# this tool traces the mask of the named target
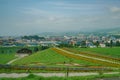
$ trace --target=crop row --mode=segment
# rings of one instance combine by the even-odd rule
[[[118,62],[120,62],[120,59],[111,57],[106,56],[97,54],[95,54],[87,52],[82,52],[75,50],[67,48],[62,48],[65,50],[79,54],[90,56],[94,57],[101,58],[113,61]]]
[[[120,67],[120,64],[113,63],[99,60],[94,59],[80,56],[72,54],[69,54],[69,53],[56,48],[51,48],[55,51],[58,52],[58,53],[71,58],[75,58],[75,59],[88,61],[94,63],[101,64],[105,66],[112,67]]]

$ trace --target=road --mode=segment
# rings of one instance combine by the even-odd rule
[[[12,78],[25,77],[29,75],[30,73],[7,73],[9,74],[5,73],[1,73],[0,76],[1,79],[3,77]],[[60,77],[65,77],[66,75],[66,73],[31,73],[33,74],[38,76],[49,77],[55,76]],[[79,73],[69,73],[69,76],[85,76],[94,75],[98,75],[100,74],[96,72],[92,73],[94,72],[83,72]],[[108,73],[103,73],[106,74],[117,74],[120,72],[110,72]]]

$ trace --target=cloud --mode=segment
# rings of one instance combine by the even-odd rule
[[[68,3],[64,2],[47,2],[46,4],[53,6],[55,8],[61,9],[72,10],[85,10],[83,9],[87,10],[91,9],[89,10],[93,9],[91,10],[96,9],[101,5],[99,4],[89,4],[85,3],[87,4],[83,3],[85,4],[77,3],[70,3],[66,2]]]
[[[48,13],[47,11],[41,9],[33,8],[23,8],[21,11],[21,13],[27,14],[31,15],[29,14],[33,15],[37,15],[44,14],[44,15]]]
[[[52,21],[56,21],[57,20],[56,17],[51,17],[53,16],[49,17],[49,20]]]
[[[108,16],[112,18],[110,19],[116,20],[120,20],[120,7],[114,6],[110,7],[109,8],[109,12]]]
[[[113,18],[111,19],[114,19],[117,20],[115,19],[119,20],[120,19],[120,15],[116,15],[111,17]]]
[[[110,10],[112,12],[120,12],[120,8],[118,7],[111,7]]]

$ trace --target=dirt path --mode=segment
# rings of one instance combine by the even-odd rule
[[[10,64],[22,58],[23,57],[19,57],[17,58],[16,58],[8,62],[7,64]]]
[[[1,79],[3,77],[12,78],[25,77],[29,75],[30,73],[8,73],[10,74],[5,73],[1,73],[0,76]],[[49,77],[55,76],[60,77],[65,77],[66,75],[66,73],[31,73],[33,74],[38,76]],[[96,71],[95,73],[91,72],[83,72],[81,73],[69,73],[69,76],[84,76],[95,75],[99,75]],[[118,74],[120,72],[111,72],[109,73],[103,73],[106,74]]]
[[[8,62],[7,64],[10,64],[26,56],[28,55],[19,55],[21,56],[16,56],[18,57]]]

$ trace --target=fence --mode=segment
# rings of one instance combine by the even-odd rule
[[[95,68],[85,67],[80,67],[74,68],[66,66],[68,67],[55,67],[41,66],[22,66],[10,65],[6,65],[0,64],[0,70],[11,70],[15,71],[13,70],[21,71],[19,70],[32,71],[36,71],[40,70],[49,71],[64,71],[69,70],[71,72],[85,72],[98,71],[111,71],[113,70],[109,68],[99,67]]]

